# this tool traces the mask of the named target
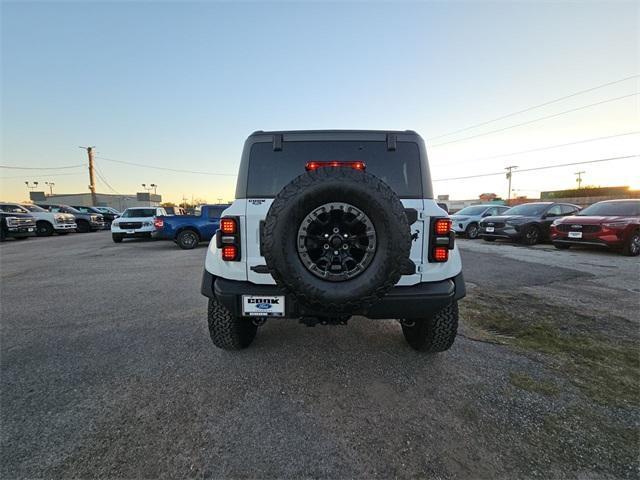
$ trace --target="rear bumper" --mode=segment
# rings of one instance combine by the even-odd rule
[[[379,301],[365,310],[353,312],[353,315],[360,315],[373,319],[422,318],[438,311],[455,301],[467,295],[462,272],[451,279],[435,282],[422,283],[411,286],[397,286],[393,288]],[[278,286],[272,285],[259,285],[248,282],[228,280],[213,275],[205,270],[203,274],[201,293],[206,297],[215,298],[236,316],[242,316],[242,295],[284,295]],[[298,318],[306,316],[326,316],[326,312],[311,311],[298,303],[292,295],[285,295],[285,317],[290,318]]]

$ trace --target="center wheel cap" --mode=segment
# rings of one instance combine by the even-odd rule
[[[372,222],[366,214],[355,206],[345,203],[339,202],[325,204],[315,209],[303,219],[298,230],[297,245],[298,254],[306,268],[313,274],[323,279],[331,281],[342,281],[350,279],[360,274],[369,266],[375,254],[377,243],[376,232]]]

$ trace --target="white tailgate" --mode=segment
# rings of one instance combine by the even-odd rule
[[[410,258],[415,264],[417,266],[422,264],[425,227],[424,226],[424,221],[419,219],[409,227],[412,235],[412,242],[410,254]],[[397,285],[413,285],[419,283],[421,280],[421,275],[418,271],[416,266],[416,273],[412,275],[403,275]],[[402,199],[402,203],[405,208],[413,208],[419,213],[423,211],[423,199]]]
[[[246,204],[246,230],[244,234],[246,241],[246,251],[242,254],[247,261],[247,277],[249,281],[258,284],[266,284],[275,285],[275,281],[270,274],[255,273],[251,268],[260,265],[266,265],[265,259],[260,255],[259,240],[260,222],[265,219],[273,199],[247,199]],[[418,219],[411,227],[411,233],[416,236],[412,243],[410,258],[417,265],[422,264],[423,250],[424,222]],[[406,275],[401,278],[397,285],[412,285],[421,282],[421,274],[417,272],[412,275]],[[402,201],[405,208],[414,208],[420,213],[423,209],[423,199],[407,199]]]
[[[251,267],[262,265],[267,265],[264,257],[260,255],[260,222],[265,219],[268,211],[274,199],[248,199],[246,202],[246,229],[245,233],[246,243],[246,253],[242,255],[246,258],[247,277],[250,282],[258,284],[263,284],[276,285],[273,277],[269,274],[262,274],[254,272]]]

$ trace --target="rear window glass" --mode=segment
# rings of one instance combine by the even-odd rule
[[[254,144],[251,150],[248,177],[247,196],[252,197],[275,197],[283,187],[296,177],[304,173],[306,163],[310,161],[365,161],[366,171],[380,178],[392,188],[399,197],[422,198],[422,190],[419,149],[415,142],[398,142],[396,151],[387,151],[386,142],[370,141],[361,142],[353,141],[310,141],[308,142],[284,142],[282,151],[274,151],[271,143],[262,142]]]

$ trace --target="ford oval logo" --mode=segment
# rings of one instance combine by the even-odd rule
[[[271,309],[272,307],[272,305],[268,303],[259,303],[255,306],[259,309],[265,310],[267,309]]]

